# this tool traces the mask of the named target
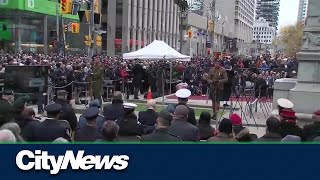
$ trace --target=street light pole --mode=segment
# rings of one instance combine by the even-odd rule
[[[94,49],[94,29],[95,31],[94,22],[94,0],[90,0],[90,15],[89,32],[89,37],[91,37],[91,44],[88,51],[88,56],[89,62],[92,62],[92,58],[94,51],[93,53]]]

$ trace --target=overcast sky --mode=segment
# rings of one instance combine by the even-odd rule
[[[284,26],[290,25],[294,25],[297,21],[298,11],[299,4],[299,0],[280,0],[280,7],[279,24],[279,29]]]

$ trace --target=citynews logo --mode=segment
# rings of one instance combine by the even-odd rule
[[[22,150],[17,154],[16,159],[16,164],[18,168],[24,171],[33,170],[31,169],[40,170],[46,170],[50,171],[50,174],[53,175],[58,174],[62,170],[66,170],[70,165],[73,170],[89,170],[94,168],[96,170],[102,170],[100,169],[108,170],[112,169],[119,170],[125,170],[128,166],[129,156],[125,155],[103,156],[98,155],[94,156],[92,155],[88,155],[84,156],[85,151],[81,150],[77,152],[76,157],[73,151],[67,150],[64,155],[60,155],[57,157],[53,155],[48,155],[48,151],[35,150],[34,152],[27,150]]]

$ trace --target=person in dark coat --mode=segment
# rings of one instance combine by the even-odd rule
[[[282,138],[282,137],[279,132],[280,132],[280,128],[281,124],[279,120],[275,117],[269,117],[266,122],[266,126],[267,126],[266,130],[266,134],[265,134],[256,141],[259,142],[280,142]]]
[[[13,109],[12,105],[8,100],[3,97],[0,97],[0,127],[3,123],[4,124],[12,120],[13,116]]]
[[[250,130],[242,125],[242,119],[239,115],[234,113],[230,117],[231,122],[232,122],[234,134],[236,139],[240,142],[249,142],[257,140],[257,135],[253,134],[250,133]]]
[[[182,141],[199,141],[199,128],[187,122],[188,116],[188,112],[189,112],[188,108],[184,105],[180,105],[176,107],[173,119],[171,125],[169,129],[169,133],[173,134],[181,138]]]
[[[112,104],[108,104],[103,107],[103,116],[104,116],[106,120],[112,120],[114,121],[118,119],[124,115],[124,111],[123,104],[122,96],[121,92],[117,91],[113,93]]]
[[[223,95],[223,99],[225,102],[224,106],[229,106],[227,102],[228,102],[231,96],[233,83],[235,75],[234,71],[232,69],[231,65],[227,65],[223,68],[225,68],[228,78],[228,79],[224,84],[223,90],[224,88]]]
[[[59,104],[63,107],[62,110],[62,111],[59,117],[59,120],[65,120],[69,122],[70,126],[72,131],[75,131],[74,130],[77,126],[78,121],[73,108],[72,108],[71,104],[68,103],[67,98],[67,91],[63,90],[59,90],[57,93],[57,101],[56,99],[55,103]]]
[[[190,106],[187,106],[188,99],[191,95],[191,91],[187,89],[179,89],[175,94],[178,98],[178,104],[173,107],[175,108],[180,105],[186,106],[188,109],[188,113],[187,122],[189,122],[191,124],[196,126],[197,125],[197,121],[196,121],[194,109],[189,107]]]
[[[143,132],[142,126],[139,123],[137,117],[134,112],[135,108],[138,106],[132,103],[125,103],[123,104],[124,108],[124,115],[116,121],[119,126],[119,136],[127,137],[130,136],[141,136]]]
[[[158,118],[157,119],[157,123],[156,128],[154,132],[150,134],[142,136],[141,139],[142,142],[148,142],[146,141],[157,142],[174,142],[181,141],[179,137],[173,134],[169,133],[169,128],[171,124],[172,118],[173,118],[171,114],[167,111],[166,110],[162,110],[159,114]]]
[[[154,110],[156,110],[156,104],[155,100],[151,99],[153,100],[148,100],[147,105],[147,111],[143,111],[139,112],[138,117],[139,117],[138,121],[140,122],[143,127],[144,131],[144,134],[148,134],[152,133],[155,128],[157,117],[158,119],[158,113]]]
[[[138,96],[139,90],[141,90],[142,82],[144,75],[144,71],[143,66],[139,63],[137,62],[133,67],[132,71],[133,75],[133,79],[132,83],[134,88],[134,99],[139,99]]]
[[[104,116],[103,116],[99,114],[97,118],[96,119],[96,126],[100,131],[102,128],[102,126],[105,121],[105,120]],[[85,127],[87,124],[87,119],[83,116],[85,115],[81,115],[79,119],[78,126],[76,127],[80,128]],[[91,101],[89,105],[89,107],[94,107],[100,109],[100,105],[99,100],[96,99],[96,100]]]
[[[83,117],[86,118],[87,122],[87,124],[83,127],[78,128],[75,130],[74,139],[76,141],[91,142],[95,141],[99,139],[102,139],[102,135],[100,130],[96,127],[96,120],[99,115],[99,109],[96,107],[90,107],[83,113]]]
[[[300,140],[304,140],[303,130],[296,124],[296,119],[295,112],[291,109],[283,109],[281,114],[280,115],[281,121],[280,119],[281,123],[280,133],[283,138],[287,136],[288,135],[293,135],[298,136],[302,139]]]
[[[237,142],[233,135],[233,129],[231,120],[225,118],[223,119],[222,119],[219,125],[218,129],[219,131],[217,135],[212,137],[207,140],[209,142]]]
[[[211,114],[208,112],[202,112],[199,119],[198,124],[200,139],[201,140],[206,140],[213,136],[214,136],[215,129],[210,125],[211,118]]]
[[[118,137],[119,128],[118,124],[114,121],[109,121],[111,120],[104,122],[103,126],[102,127],[102,133],[103,139],[100,139],[95,142],[114,142],[118,141],[117,137]]]
[[[63,108],[60,104],[55,103],[46,106],[44,111],[47,111],[47,117],[49,117],[42,122],[38,121],[34,121],[28,124],[25,128],[25,133],[26,134],[22,135],[26,141],[48,142],[51,142],[61,137],[65,139],[70,141],[71,139],[70,130],[62,125],[59,121],[59,117]]]
[[[306,139],[306,141],[313,141],[315,138],[320,136],[320,110],[319,110],[315,112],[314,111],[313,118],[313,123],[311,124],[305,125],[303,128],[303,133]]]

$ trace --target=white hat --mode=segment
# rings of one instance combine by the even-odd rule
[[[181,89],[177,91],[176,91],[175,95],[179,98],[187,98],[191,96],[191,91],[187,89]]]
[[[283,98],[281,98],[277,100],[278,105],[284,108],[290,109],[294,107],[294,105],[290,100]]]
[[[124,108],[127,109],[134,109],[138,106],[136,104],[132,103],[123,103]]]

